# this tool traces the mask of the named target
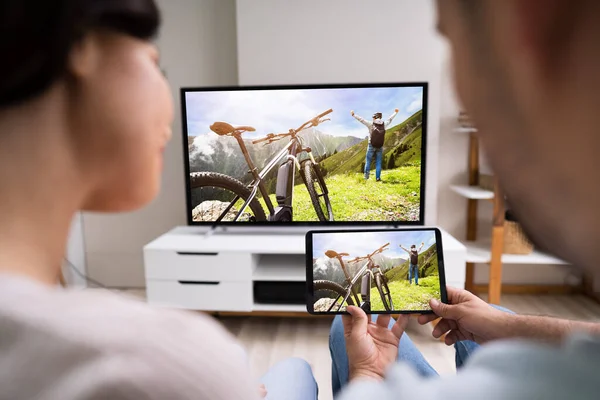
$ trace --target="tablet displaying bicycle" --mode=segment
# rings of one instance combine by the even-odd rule
[[[429,302],[433,297],[447,303],[441,234],[439,230],[434,228],[418,229],[354,230],[311,231],[306,234],[307,276],[307,310],[312,314],[343,314],[350,305],[360,307],[369,314],[432,313]]]

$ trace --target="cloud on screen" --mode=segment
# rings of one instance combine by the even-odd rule
[[[197,136],[206,134],[215,135],[208,127],[216,121],[224,121],[234,125],[252,125],[257,131],[245,133],[244,137],[251,138],[262,137],[268,133],[277,133],[286,132],[291,128],[296,128],[313,117],[331,108],[335,111],[328,116],[332,119],[317,128],[324,133],[335,136],[352,136],[363,138],[368,135],[367,129],[350,115],[350,110],[368,120],[374,112],[382,112],[385,118],[392,114],[395,108],[401,110],[392,124],[400,123],[422,108],[423,89],[419,87],[402,87],[400,88],[364,88],[285,90],[224,91],[188,92],[185,97],[186,101],[188,134],[192,136]]]
[[[364,256],[372,252],[383,245],[389,242],[388,250],[383,253],[386,257],[396,258],[401,257],[406,259],[407,253],[398,246],[401,244],[408,249],[413,243],[419,248],[421,243],[425,243],[423,250],[425,250],[435,243],[435,232],[414,230],[406,231],[397,231],[392,230],[380,232],[347,232],[330,234],[324,233],[315,233],[313,236],[313,258],[319,258],[324,256],[325,251],[329,250],[333,250],[339,253],[349,253],[351,257]]]

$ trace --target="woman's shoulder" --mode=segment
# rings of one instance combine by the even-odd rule
[[[84,342],[88,346],[103,346],[110,343],[135,346],[152,341],[159,341],[170,335],[189,340],[204,338],[216,343],[233,343],[235,338],[211,317],[203,313],[149,306],[143,299],[129,295],[104,289],[72,289],[64,290],[51,288],[26,281],[20,281],[12,279],[8,282],[0,276],[0,313],[2,324],[12,324],[15,328],[24,331],[34,328],[46,335],[58,338],[67,338],[74,343]]]
[[[212,395],[204,398],[241,398],[250,386],[247,362],[243,351],[230,333],[211,317],[198,313],[152,307],[142,300],[105,290],[57,290],[27,283],[7,285],[0,276],[0,332],[4,333],[0,342],[0,370],[11,370],[15,375],[11,380],[18,378],[19,371],[9,365],[36,365],[38,371],[45,371],[38,378],[44,381],[50,376],[55,376],[52,381],[57,384],[90,371],[87,384],[99,390],[127,390],[132,393],[151,390],[156,394],[146,398],[190,398],[166,395],[197,393],[202,390]],[[231,374],[237,376],[241,386],[237,388],[228,383],[232,378]],[[42,384],[29,374],[31,385]]]

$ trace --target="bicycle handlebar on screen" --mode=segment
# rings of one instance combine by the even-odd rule
[[[376,250],[367,257],[371,257],[378,253],[382,253],[384,251],[388,250],[387,247],[391,244],[389,243],[386,244],[382,246],[378,249]]]
[[[356,257],[352,259],[347,262],[356,262],[368,259],[365,257]]]
[[[277,140],[289,135],[290,134],[275,134],[271,133],[266,136],[266,137],[252,141],[251,143],[253,144],[257,144],[263,142],[268,142],[270,143]]]
[[[298,132],[309,127],[317,126],[321,123],[325,121],[326,120],[321,120],[323,117],[333,112],[333,108],[328,110],[320,114],[308,121],[303,124],[297,129],[296,128],[296,132]]]
[[[316,126],[325,121],[326,120],[321,120],[323,117],[333,112],[333,109],[329,109],[310,120],[301,125],[299,129],[294,130],[290,130],[290,132],[286,133],[275,134],[271,133],[264,138],[259,139],[252,141],[252,144],[257,144],[263,142],[268,142],[267,144],[271,143],[284,137],[291,136],[292,134],[297,133],[304,129],[308,128],[310,124],[310,126]]]
[[[380,248],[369,254],[367,256],[357,257],[349,261],[355,262],[369,259],[378,253],[382,253],[384,251],[388,250],[387,247],[391,244],[389,243],[388,243],[384,245],[380,247]]]
[[[252,141],[251,143],[253,144],[257,144],[263,142],[271,140],[274,135],[272,134],[268,134],[266,137]]]

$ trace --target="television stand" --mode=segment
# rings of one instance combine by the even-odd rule
[[[152,305],[215,312],[290,314],[307,315],[304,297],[306,265],[305,256],[305,232],[309,229],[273,231],[254,228],[218,228],[208,236],[209,227],[177,227],[144,246],[144,263],[148,302]],[[466,247],[442,229],[447,285],[464,288],[466,258]]]

